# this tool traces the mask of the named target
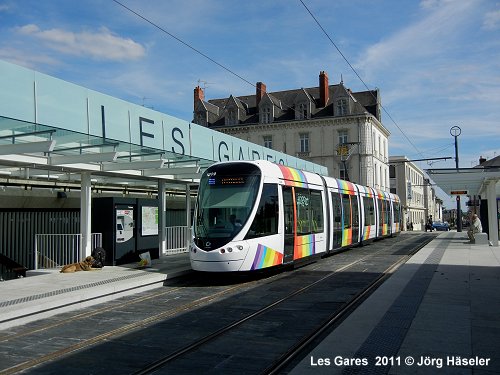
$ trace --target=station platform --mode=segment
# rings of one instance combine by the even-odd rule
[[[469,244],[466,232],[443,232],[403,265],[292,370],[289,375],[320,374],[465,374],[500,374],[500,247]]]
[[[137,263],[118,266],[109,266],[93,271],[69,273],[60,273],[58,269],[45,269],[28,271],[26,277],[0,282],[0,330],[9,328],[64,312],[78,309],[154,288],[161,287],[166,280],[192,272],[188,252],[160,257],[161,259],[153,259],[151,268],[139,268]]]
[[[468,243],[466,233],[443,232],[407,261],[344,321],[298,364],[288,373],[293,375],[314,374],[360,374],[364,373],[399,374],[432,374],[436,372],[454,374],[500,374],[500,248]],[[184,253],[153,260],[152,268],[137,269],[137,264],[122,266],[106,267],[98,271],[62,274],[57,270],[29,271],[26,278],[0,282],[0,330],[61,313],[162,286],[165,280],[191,272],[188,253]]]

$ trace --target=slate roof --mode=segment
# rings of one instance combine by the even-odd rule
[[[480,164],[481,165],[475,166],[478,167],[487,168],[500,167],[500,155],[499,155]]]
[[[261,100],[269,100],[275,105],[274,122],[292,121],[295,120],[295,106],[297,99],[301,96],[312,103],[311,108],[311,118],[333,117],[334,113],[335,100],[341,97],[349,99],[350,105],[350,115],[370,114],[380,120],[380,114],[378,109],[379,95],[378,90],[365,91],[361,92],[352,92],[343,85],[343,83],[333,85],[329,85],[329,99],[325,107],[320,107],[320,94],[319,87],[304,88],[266,93]],[[212,99],[205,103],[206,107],[209,111],[209,127],[216,127],[225,126],[225,112],[226,106],[230,105],[231,98],[233,98],[240,110],[239,122],[237,126],[248,124],[254,124],[259,123],[258,110],[256,106],[256,95],[241,96],[216,99]],[[214,116],[216,112],[214,106],[219,108],[218,117]]]

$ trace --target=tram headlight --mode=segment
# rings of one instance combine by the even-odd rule
[[[244,246],[240,245],[236,245],[232,246],[229,246],[225,248],[221,248],[218,250],[220,254],[230,253],[235,252],[242,251],[244,248]]]

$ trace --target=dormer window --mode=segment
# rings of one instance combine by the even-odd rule
[[[341,98],[336,101],[336,111],[337,116],[344,116],[349,114],[348,98]]]
[[[296,114],[296,119],[299,120],[307,119],[309,114],[308,107],[307,103],[299,103],[297,107]]]
[[[197,112],[195,118],[195,123],[202,126],[207,126],[206,113],[202,112]]]
[[[227,112],[227,114],[225,118],[225,125],[236,125],[238,122],[237,110],[234,108],[230,108]]]
[[[266,106],[261,109],[261,123],[267,124],[272,122],[272,111],[270,106]]]

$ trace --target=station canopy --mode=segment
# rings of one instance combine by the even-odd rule
[[[58,79],[39,72],[0,60],[0,138],[0,185],[19,184],[57,185],[72,184],[81,181],[81,174],[90,172],[93,184],[105,187],[110,185],[151,189],[158,187],[159,180],[163,180],[168,188],[170,184],[184,187],[198,182],[202,172],[210,165],[218,161],[263,159],[295,168],[328,175],[325,167],[175,117]]]
[[[500,179],[500,167],[477,167],[475,168],[467,168],[431,169],[427,169],[426,172],[439,187],[446,193],[450,195],[469,195],[469,196],[485,194],[487,184],[491,182],[497,183]],[[500,185],[496,183],[496,196],[500,195]]]
[[[44,125],[4,117],[0,117],[0,178],[11,182],[31,180],[36,186],[61,186],[79,183],[82,172],[91,172],[93,184],[105,189],[106,186],[119,186],[149,190],[156,189],[159,178],[171,183],[172,188],[198,181],[204,169],[211,165],[215,161],[198,158],[192,158],[163,150],[104,138]]]

